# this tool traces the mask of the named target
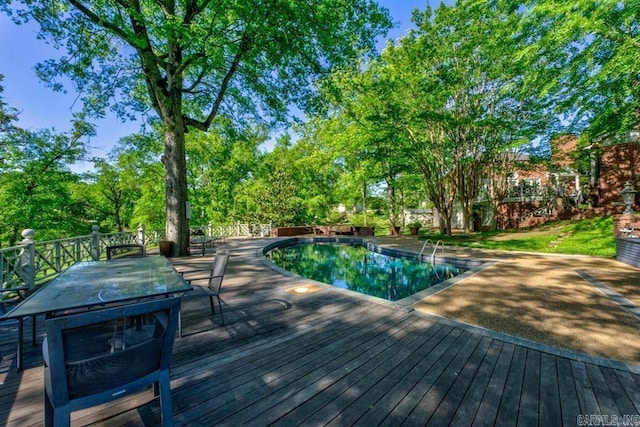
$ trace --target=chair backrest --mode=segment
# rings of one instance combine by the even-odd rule
[[[46,320],[47,335],[43,349],[45,364],[45,385],[47,393],[54,407],[68,406],[72,410],[84,408],[110,401],[140,389],[156,381],[161,373],[168,375],[171,354],[177,326],[180,302],[180,298],[165,298],[106,309],[96,310]],[[126,320],[135,320],[128,329]],[[114,347],[116,339],[121,344]],[[143,319],[149,323],[143,326]],[[116,338],[116,332],[123,334]]]
[[[228,250],[217,250],[212,268],[211,277],[210,275],[208,286],[210,290],[217,293],[220,289],[225,272],[227,264],[230,254]]]
[[[26,286],[20,286],[22,287],[8,288],[0,288],[0,315],[4,315],[11,309],[20,302],[26,298],[25,293],[30,289]]]
[[[134,244],[123,244],[119,245],[106,246],[106,257],[108,261],[115,258],[134,257],[144,257],[146,254],[146,250],[144,245]]]

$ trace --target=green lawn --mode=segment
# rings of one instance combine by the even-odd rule
[[[467,236],[458,235],[450,236],[443,236],[432,232],[421,233],[421,237],[436,240],[442,240],[445,244],[460,246],[504,250],[511,250],[550,253],[575,254],[598,256],[615,256],[616,252],[615,238],[613,232],[613,222],[611,217],[604,217],[584,220],[551,222],[539,227],[523,230],[491,232],[480,232]]]

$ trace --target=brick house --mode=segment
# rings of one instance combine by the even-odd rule
[[[624,209],[621,200],[621,192],[626,182],[631,182],[638,191],[636,195],[635,209],[640,211],[640,139],[637,133],[630,133],[628,137],[621,139],[604,135],[594,140],[591,146],[587,147],[591,160],[591,171],[588,182],[581,182],[579,174],[574,166],[573,154],[578,150],[578,138],[574,135],[562,135],[552,141],[551,164],[530,164],[528,155],[522,154],[518,155],[517,163],[524,166],[513,171],[508,179],[510,188],[499,209],[497,223],[499,229],[525,228],[555,220],[621,214]],[[477,229],[487,228],[491,223],[492,211],[485,188],[476,202],[477,219],[476,224]],[[461,228],[461,213],[452,217],[452,228]],[[628,222],[618,228],[633,228],[640,231],[640,218],[637,224]],[[436,211],[434,218],[434,226],[438,224]]]
[[[624,141],[606,140],[600,144],[594,143],[592,147],[598,160],[597,164],[592,166],[596,169],[592,173],[597,179],[597,207],[611,207],[620,206],[621,197],[620,193],[626,182],[630,182],[637,188],[640,183],[640,141],[637,133]],[[638,198],[637,196],[635,206],[638,207]],[[618,211],[615,207],[612,211]]]
[[[573,167],[573,160],[570,154],[575,151],[577,146],[577,138],[573,135],[564,135],[555,139],[552,143],[552,154],[551,165],[543,164],[530,164],[528,155],[524,154],[518,155],[517,163],[523,166],[513,171],[508,179],[509,190],[498,211],[497,225],[499,229],[522,228],[541,224],[548,221],[566,217],[569,213],[572,207],[584,202],[585,195],[581,184],[579,175]],[[493,214],[487,198],[481,195],[476,205],[479,220],[477,224],[478,228],[485,228],[489,226]]]
[[[595,138],[591,147],[592,153],[592,159],[598,159],[592,162],[592,172],[591,181],[596,183],[594,194],[596,210],[606,214],[613,215],[614,223],[614,233],[616,237],[640,237],[640,214],[623,214],[624,207],[621,201],[621,194],[626,182],[630,184],[636,191],[640,189],[640,132],[633,131],[621,136],[615,136],[605,135]],[[640,210],[640,190],[635,194],[635,199],[632,209],[636,211]],[[636,261],[640,264],[640,255]]]

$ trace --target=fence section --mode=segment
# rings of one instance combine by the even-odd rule
[[[65,270],[78,262],[105,259],[107,246],[126,244],[143,244],[148,247],[157,247],[160,241],[166,238],[165,231],[146,231],[142,225],[138,229],[130,232],[106,233],[99,233],[99,226],[94,226],[92,233],[87,235],[48,241],[38,242],[34,240],[35,230],[27,229],[22,232],[23,239],[18,246],[0,248],[0,274],[2,290],[27,286],[30,290],[49,281]],[[211,225],[190,228],[193,235],[197,231],[211,237],[222,238],[238,236],[265,237],[271,235],[271,224],[237,224],[230,225]],[[3,296],[11,296],[7,292]]]

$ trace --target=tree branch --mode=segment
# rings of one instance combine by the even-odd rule
[[[245,33],[240,43],[240,45],[233,60],[222,81],[216,98],[209,114],[204,121],[198,121],[188,117],[184,118],[186,125],[205,131],[209,128],[218,111],[229,84],[238,67],[241,60],[248,51],[250,47],[250,37]]]
[[[133,41],[128,36],[125,32],[116,25],[111,22],[104,19],[98,15],[93,12],[93,11],[77,0],[69,0],[70,3],[83,14],[92,22],[102,27],[107,29],[115,34],[128,44],[137,49]]]
[[[188,87],[183,89],[183,93],[193,93],[194,89],[201,83],[206,74],[207,70],[204,68],[202,68],[199,74],[194,81],[193,84]]]

